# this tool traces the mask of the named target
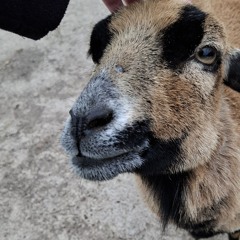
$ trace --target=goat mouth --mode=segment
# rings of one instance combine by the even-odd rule
[[[108,158],[100,159],[91,158],[83,156],[77,156],[73,157],[71,161],[74,169],[79,176],[84,178],[88,180],[97,181],[102,181],[111,179],[122,173],[129,173],[133,172],[143,164],[143,160],[138,152],[130,151],[131,152],[124,153],[117,156]]]

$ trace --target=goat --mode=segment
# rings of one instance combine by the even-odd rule
[[[193,5],[173,0],[150,0],[138,2],[122,9],[96,24],[91,35],[89,52],[96,66],[90,81],[72,107],[62,135],[62,143],[78,173],[83,178],[96,181],[109,180],[121,173],[135,173],[146,200],[165,226],[170,222],[186,230],[196,239],[208,237],[221,233],[229,233],[229,239],[239,239],[240,235],[240,95],[240,49],[240,5],[238,0],[219,1],[210,1],[196,0]]]

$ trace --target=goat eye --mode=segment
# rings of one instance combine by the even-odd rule
[[[210,65],[214,63],[217,57],[217,51],[216,49],[212,47],[207,46],[202,48],[196,53],[196,58],[202,63],[208,65]]]

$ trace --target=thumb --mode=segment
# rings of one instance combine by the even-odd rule
[[[116,11],[123,6],[123,2],[120,0],[103,0],[104,3],[110,11],[110,12],[114,12]]]

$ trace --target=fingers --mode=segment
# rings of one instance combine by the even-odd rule
[[[104,3],[111,12],[113,12],[117,11],[120,7],[124,6],[124,5],[122,0],[103,0]],[[137,0],[124,0],[124,2],[127,6],[128,5],[134,2],[139,1]]]
[[[124,0],[125,4],[128,5],[132,3],[138,1],[136,0]]]
[[[114,12],[118,10],[119,8],[123,6],[123,2],[120,0],[103,0],[104,3],[110,11],[110,12]]]
[[[123,1],[121,0],[102,0],[107,7],[110,11],[110,12],[114,12],[116,11],[123,6],[124,6]],[[139,1],[137,0],[124,0],[124,2],[127,6],[128,5],[134,2]],[[189,3],[191,3],[191,0],[180,0],[178,1],[183,1]]]

